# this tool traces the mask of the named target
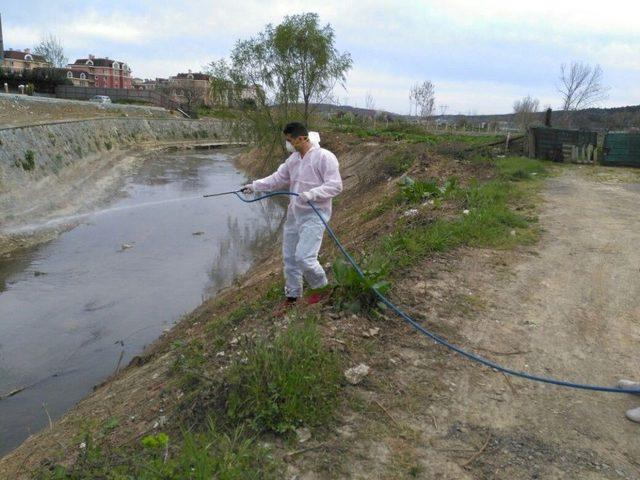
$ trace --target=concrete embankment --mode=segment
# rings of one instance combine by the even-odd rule
[[[25,227],[63,216],[85,211],[107,198],[124,174],[132,170],[141,158],[152,149],[168,145],[201,142],[231,143],[238,140],[239,130],[233,123],[211,119],[203,120],[132,118],[97,118],[78,121],[69,121],[0,129],[0,253],[51,238],[51,229],[41,231],[37,234]]]

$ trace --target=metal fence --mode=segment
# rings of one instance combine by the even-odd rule
[[[603,147],[604,155],[602,161],[603,164],[617,166],[629,166],[640,167],[640,133],[608,133],[605,137]]]
[[[532,157],[556,161],[571,161],[577,163],[592,163],[597,161],[597,141],[598,137],[597,132],[580,130],[561,129],[544,127],[535,127],[530,129],[529,150],[529,155]]]

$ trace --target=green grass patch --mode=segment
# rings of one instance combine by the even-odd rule
[[[252,427],[258,431],[288,432],[301,425],[315,426],[325,422],[331,415],[337,403],[341,377],[340,364],[337,354],[330,352],[323,344],[319,330],[312,322],[308,321],[301,324],[295,324],[291,326],[271,343],[265,340],[258,342],[248,354],[246,363],[239,362],[231,370],[228,377],[230,388],[227,403],[227,414],[232,421],[239,422],[248,421]]]
[[[35,152],[31,150],[25,150],[24,158],[16,160],[15,163],[16,167],[22,168],[25,171],[31,171],[35,169]]]
[[[149,101],[142,100],[140,99],[128,98],[124,98],[122,99],[117,99],[112,101],[113,104],[134,105],[145,106],[155,106]]]
[[[408,171],[412,166],[414,162],[413,154],[408,150],[398,150],[386,157],[383,164],[384,172],[387,176],[398,176]]]
[[[522,157],[506,157],[496,159],[495,164],[498,170],[500,177],[507,180],[514,180],[514,181],[531,179],[537,176],[541,176],[546,174],[544,163],[537,159]]]
[[[434,132],[427,130],[424,126],[414,123],[394,122],[375,128],[371,126],[359,123],[347,123],[332,121],[333,129],[339,132],[353,134],[362,139],[378,138],[396,141],[403,141],[409,143],[420,143],[432,145],[437,145],[443,143],[459,143],[471,146],[480,146],[495,143],[504,139],[504,135],[475,134]]]
[[[446,251],[463,245],[485,247],[505,248],[522,243],[531,243],[537,236],[537,232],[529,226],[534,221],[513,210],[509,204],[525,200],[532,191],[528,186],[501,179],[481,184],[475,182],[468,188],[456,189],[452,195],[461,205],[461,209],[469,210],[467,215],[462,213],[454,219],[439,219],[427,225],[399,224],[397,231],[383,239],[378,248],[378,255],[384,254],[392,265],[403,267],[413,264],[416,260],[434,252]],[[508,176],[520,170],[505,162],[500,171]],[[518,160],[514,165],[521,165]]]
[[[411,205],[433,199],[436,206],[440,206],[443,200],[454,195],[459,187],[457,177],[449,177],[443,184],[439,185],[436,179],[420,180],[415,180],[409,176],[405,176],[398,181],[399,188],[394,194],[386,197],[372,209],[364,213],[363,219],[367,221],[376,218],[397,206],[406,205]]]
[[[238,113],[230,109],[226,108],[212,108],[204,106],[198,107],[198,117],[209,117],[223,119],[238,119]]]
[[[258,444],[256,437],[241,427],[225,432],[218,428],[210,418],[207,425],[201,433],[184,432],[179,440],[180,446],[173,446],[171,438],[164,432],[143,437],[135,451],[112,451],[99,445],[91,436],[85,437],[79,456],[72,466],[57,465],[49,467],[43,467],[35,477],[40,480],[83,480],[87,479],[126,480],[132,479],[141,480],[177,480],[182,479],[205,480],[215,479],[226,480],[245,480],[271,478],[278,478],[280,466],[272,457],[268,449]]]

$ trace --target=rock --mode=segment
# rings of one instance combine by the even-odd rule
[[[378,334],[380,329],[377,327],[373,327],[375,328],[371,328],[368,330],[363,332],[362,335],[363,337],[367,338],[375,336]]]
[[[123,251],[128,249],[133,248],[134,245],[133,244],[125,243],[121,245],[121,250],[119,251]]]
[[[510,233],[511,236],[516,236],[516,232],[515,230],[511,230]]]
[[[471,212],[467,209],[464,209],[462,213],[465,215],[467,215]]]
[[[344,373],[345,377],[350,384],[355,385],[360,383],[369,373],[370,367],[362,363],[354,367],[347,369]]]
[[[419,211],[416,209],[411,209],[406,211],[401,214],[401,217],[412,217],[418,215]]]
[[[34,276],[39,276],[46,275],[46,272],[44,272],[36,270],[35,272],[34,270]]]
[[[303,443],[307,441],[311,438],[311,432],[306,428],[299,428],[295,430],[297,436],[298,442]]]
[[[196,231],[198,232],[193,232],[192,235],[195,236],[199,236],[204,234],[206,232],[200,231]]]

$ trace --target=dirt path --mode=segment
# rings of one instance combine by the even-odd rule
[[[489,358],[517,369],[579,382],[614,385],[620,377],[640,379],[638,352],[640,345],[640,209],[640,183],[616,182],[610,171],[606,182],[597,179],[586,169],[566,167],[561,174],[546,181],[540,213],[541,240],[537,245],[513,251],[466,249],[418,264],[395,291],[403,291],[402,304],[436,332]],[[640,398],[626,395],[573,390],[506,377],[456,356],[401,327],[395,323],[380,336],[369,385],[355,396],[364,406],[357,415],[344,419],[343,436],[368,440],[353,449],[348,457],[359,459],[347,467],[347,476],[354,478],[490,478],[511,479],[548,478],[640,478],[640,426],[625,419],[625,410],[640,405]],[[623,169],[618,177],[629,176]]]
[[[542,244],[526,258],[518,259],[512,274],[498,282],[478,283],[490,308],[463,331],[473,344],[490,345],[496,351],[529,351],[524,355],[503,356],[502,360],[518,368],[578,381],[612,385],[619,378],[639,378],[638,349],[640,345],[640,278],[637,273],[640,262],[640,184],[598,183],[575,168],[549,181],[539,222],[544,230]],[[582,392],[528,383],[518,380],[511,382],[519,394],[507,389],[499,406],[489,409],[483,399],[486,393],[472,386],[482,376],[479,371],[466,370],[460,384],[468,390],[461,405],[469,417],[508,430],[519,430],[542,438],[568,452],[581,456],[568,464],[590,461],[589,450],[601,458],[593,460],[593,468],[604,477],[613,476],[636,478],[640,468],[640,426],[624,419],[624,411],[640,403],[631,396]],[[491,379],[492,385],[504,387],[505,381],[495,374]],[[598,478],[587,464],[582,468]],[[554,468],[564,470],[561,460]]]

